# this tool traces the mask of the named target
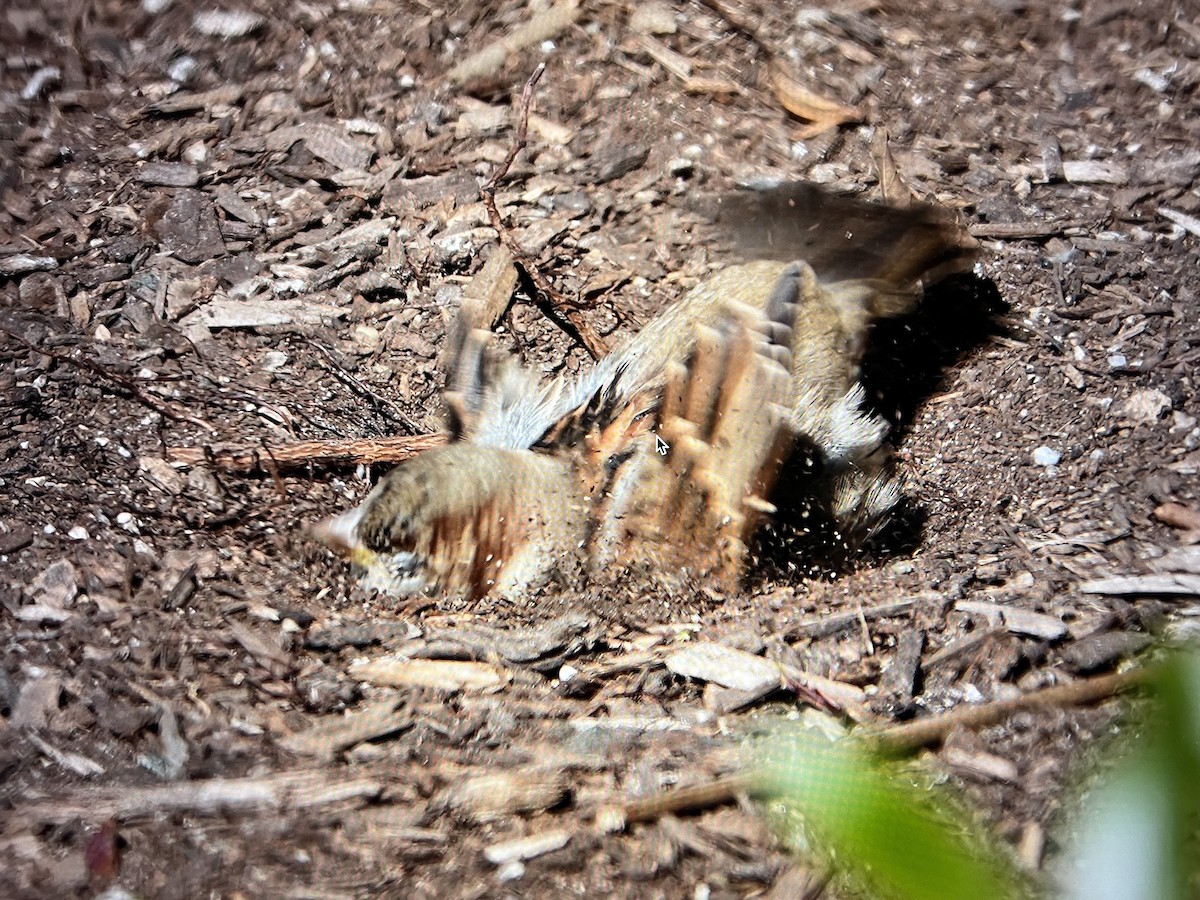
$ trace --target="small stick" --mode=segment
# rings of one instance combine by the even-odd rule
[[[264,472],[274,475],[279,472],[314,465],[374,464],[399,462],[447,442],[444,433],[383,438],[301,442],[277,448],[214,449],[209,447],[184,447],[170,448],[167,453],[171,461],[191,465],[207,464],[228,472],[239,473]]]
[[[328,348],[317,342],[309,340],[308,345],[318,350],[328,362],[330,371],[347,385],[370,401],[377,409],[381,409],[406,429],[412,435],[418,435],[421,430],[413,420],[388,399],[379,395],[348,371],[334,358],[333,354]]]
[[[926,599],[925,594],[887,603],[872,607],[862,608],[851,611],[807,617],[789,625],[784,632],[785,639],[791,641],[802,637],[817,638],[831,635],[850,627],[862,620],[871,621],[904,613],[913,607],[919,599]]]
[[[550,318],[572,337],[580,342],[595,360],[607,354],[609,344],[595,332],[575,304],[569,301],[540,271],[502,222],[495,200],[495,191],[499,181],[506,175],[519,152],[526,146],[529,113],[535,86],[545,70],[545,62],[539,64],[526,83],[522,93],[520,110],[515,138],[506,156],[480,190],[489,219],[501,242],[509,251],[517,264],[544,299],[543,308]]]
[[[169,403],[160,400],[142,391],[133,379],[109,371],[97,363],[85,357],[77,359],[71,356],[35,344],[6,328],[0,328],[0,332],[13,339],[32,351],[99,376],[128,394],[131,399],[172,421],[191,423],[214,434],[218,431],[212,424],[184,412],[177,411]]]
[[[619,814],[625,824],[652,821],[665,815],[710,808],[732,802],[738,794],[749,791],[754,783],[750,777],[743,775],[731,775],[706,783],[677,788],[643,800],[632,801],[620,809]]]
[[[1026,709],[1080,705],[1108,699],[1141,683],[1145,677],[1145,670],[1137,669],[1128,672],[1099,676],[1032,692],[1020,697],[971,706],[961,706],[940,715],[875,731],[873,735],[884,749],[899,752],[910,751],[942,740],[955,728],[976,728],[1000,723],[1015,712]]]

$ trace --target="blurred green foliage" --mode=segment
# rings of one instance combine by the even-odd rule
[[[959,798],[914,765],[884,758],[860,741],[798,726],[780,728],[756,744],[754,769],[761,779],[760,790],[776,811],[786,838],[794,845],[809,846],[860,893],[889,900],[966,900],[1057,896],[1080,900],[1178,900],[1200,897],[1197,831],[1200,826],[1200,656],[1176,652],[1149,670],[1144,696],[1119,730],[1120,737],[1103,755],[1103,774],[1073,800],[1075,810],[1057,840],[1065,852],[1039,884],[1026,875]]]

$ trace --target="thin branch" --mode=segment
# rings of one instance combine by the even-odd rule
[[[492,227],[497,231],[500,241],[509,251],[517,264],[543,299],[540,304],[550,319],[560,326],[573,338],[581,343],[593,358],[598,359],[608,353],[609,343],[596,333],[576,305],[567,299],[545,276],[516,240],[511,231],[504,226],[495,200],[495,190],[500,180],[506,176],[515,158],[526,145],[529,113],[535,86],[545,70],[545,63],[541,63],[527,81],[523,90],[515,138],[504,159],[481,188],[481,195]]]
[[[629,802],[618,810],[624,825],[652,821],[665,815],[705,809],[733,802],[738,794],[750,792],[754,784],[752,778],[742,775],[731,775],[706,783],[676,788],[646,799]]]
[[[1038,690],[1016,698],[969,706],[960,706],[940,715],[886,728],[875,732],[874,736],[883,749],[898,752],[907,752],[942,740],[957,728],[975,728],[998,724],[1019,710],[1074,706],[1105,700],[1139,685],[1145,678],[1145,670],[1137,669],[1127,672],[1100,676]]]
[[[167,452],[171,461],[191,465],[206,464],[227,472],[238,473],[263,472],[269,474],[315,465],[328,466],[401,462],[423,451],[446,443],[446,434],[436,433],[385,438],[324,441],[307,441],[274,448],[235,448],[185,447],[172,448]]]
[[[141,390],[135,380],[110,371],[86,357],[77,358],[33,343],[6,328],[0,327],[0,332],[32,351],[49,357],[58,361],[98,376],[128,394],[131,399],[172,421],[189,423],[202,428],[213,434],[217,433],[217,428],[210,423],[188,413],[179,411],[166,401],[161,400]]]

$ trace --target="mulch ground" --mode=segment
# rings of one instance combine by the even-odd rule
[[[744,738],[777,716],[888,726],[1115,671],[1157,634],[1194,635],[1200,522],[1197,363],[1200,358],[1200,21],[1191,2],[856,0],[820,8],[752,1],[457,4],[251,0],[218,7],[186,0],[11,2],[0,13],[0,834],[9,896],[398,896],[816,897],[806,862],[790,854],[741,792],[611,827],[641,802],[738,773]],[[611,342],[678,296],[723,257],[691,233],[690,201],[755,178],[802,179],[873,199],[898,189],[952,208],[982,246],[975,272],[931,293],[914,317],[876,329],[867,377],[875,406],[891,419],[907,496],[904,515],[860,558],[834,567],[776,558],[741,594],[666,596],[625,585],[541,595],[524,604],[364,597],[341,562],[303,539],[300,525],[352,505],[385,467],[277,458],[296,442],[402,438],[440,430],[441,349],[448,325],[496,243],[478,189],[508,153],[521,85],[542,60],[528,144],[498,188],[497,204],[513,237],[597,337]],[[958,784],[1027,865],[1052,868],[1072,782],[1120,709],[1113,703],[1063,708],[1036,705],[981,729],[955,728],[922,762]],[[590,358],[524,281],[497,326],[501,341],[546,375],[579,370]],[[749,691],[721,680],[770,660],[784,687]],[[725,662],[696,675],[696,647]]]

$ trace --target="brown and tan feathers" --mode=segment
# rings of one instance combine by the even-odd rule
[[[448,347],[454,366],[446,396],[454,443],[405,463],[388,475],[358,508],[317,525],[314,534],[346,553],[368,572],[364,584],[396,593],[518,594],[534,589],[558,572],[599,572],[614,564],[708,578],[732,587],[744,571],[747,545],[770,505],[771,485],[794,437],[821,456],[823,479],[815,497],[846,530],[869,533],[897,500],[883,445],[887,425],[864,409],[858,370],[871,321],[909,308],[924,277],[971,254],[943,213],[922,206],[899,210],[833,197],[813,188],[786,185],[772,192],[723,198],[721,213],[753,245],[748,252],[766,257],[717,270],[578,379],[542,381],[492,345],[490,335],[463,318]]]
[[[513,594],[538,585],[557,572],[579,568],[579,549],[585,532],[586,510],[567,459],[524,450],[453,444],[426,453],[393,469],[358,508],[317,525],[313,535],[341,551],[365,571],[363,586],[399,595],[430,591],[476,597],[490,593]]]
[[[736,586],[744,571],[748,543],[762,515],[773,508],[766,499],[791,442],[788,405],[793,325],[806,272],[797,264],[780,275],[764,309],[728,303],[715,327],[701,326],[686,364],[671,363],[652,432],[639,440],[636,453],[616,471],[604,497],[594,555],[597,566],[616,564],[645,568],[669,576],[679,572],[729,588]]]

